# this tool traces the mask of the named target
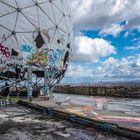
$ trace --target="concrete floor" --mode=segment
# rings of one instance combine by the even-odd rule
[[[117,136],[104,132],[100,132],[96,130],[78,125],[65,121],[57,119],[55,119],[51,117],[46,114],[42,114],[31,109],[20,106],[2,106],[4,107],[0,107],[0,140],[129,140],[125,138],[120,136]],[[55,99],[57,95],[56,94]]]
[[[101,120],[112,123],[117,124],[124,127],[132,129],[136,131],[140,132],[140,99],[133,99],[123,98],[99,97],[87,96],[77,95],[73,95],[56,93],[54,95],[54,101],[65,108],[65,111],[79,115],[86,117],[88,117],[94,119]]]

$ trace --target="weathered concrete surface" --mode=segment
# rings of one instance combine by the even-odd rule
[[[54,99],[50,101],[45,101],[41,98],[39,98],[33,101],[31,105],[32,105],[36,108],[37,107],[43,108],[41,109],[45,111],[45,107],[48,113],[55,115],[59,114],[58,117],[61,115],[61,116],[67,118],[65,117],[68,113],[70,115],[69,120],[76,119],[75,116],[79,118],[79,117],[82,118],[83,123],[87,123],[83,121],[87,120],[94,122],[97,127],[102,128],[105,130],[109,130],[116,131],[116,133],[120,133],[129,136],[134,135],[131,137],[135,137],[140,138],[140,100],[128,99],[124,99],[116,98],[118,99],[112,98],[97,97],[89,96],[81,96],[62,94],[56,94],[58,93],[54,94]],[[74,118],[72,118],[73,116],[74,114]]]
[[[63,106],[67,106],[65,108],[66,111],[76,114],[91,118],[105,121],[124,126],[137,131],[140,132],[140,100],[138,99],[132,99],[112,98],[102,97],[84,96],[73,95],[61,94],[54,94],[55,96],[55,101],[60,103],[62,107]]]
[[[86,127],[79,125],[78,125],[61,120],[52,118],[46,114],[43,114],[27,108],[19,106],[5,106],[1,107],[0,108],[0,140],[127,140],[129,139],[119,136],[117,136],[107,133],[100,132],[91,128]]]

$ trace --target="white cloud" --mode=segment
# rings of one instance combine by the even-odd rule
[[[93,77],[93,73],[92,75],[93,70],[85,66],[79,65],[70,65],[70,66],[67,72],[67,77],[72,78],[82,78],[80,77],[84,78]]]
[[[104,61],[103,64],[104,65],[108,66],[112,65],[116,65],[118,62],[115,58],[111,57],[110,58]]]
[[[135,38],[131,41],[135,42],[139,42],[140,41],[140,37],[136,38]]]
[[[138,27],[138,31],[140,32],[140,24]]]
[[[140,67],[140,58],[138,59],[137,59],[135,64],[136,64],[137,67]]]
[[[74,55],[73,57],[74,61],[80,62],[95,63],[99,61],[100,59],[100,58],[108,56],[112,54],[116,54],[116,52],[115,47],[111,45],[111,43],[101,38],[102,39],[97,38],[93,39],[85,36],[77,36],[75,39],[75,50]]]
[[[129,32],[127,32],[129,31],[125,32],[124,36],[126,39],[129,35]]]
[[[89,82],[105,80],[112,79],[110,80],[117,79],[115,80],[124,79],[122,80],[131,79],[136,79],[140,77],[140,55],[134,55],[136,56],[131,56],[124,58],[120,59],[116,59],[112,57],[109,58],[103,62],[102,63],[102,64],[95,69],[91,68],[90,66],[80,65],[71,65],[68,70],[66,75],[66,79],[70,79],[74,82]]]
[[[109,25],[111,25],[115,23],[120,23],[124,21],[128,21],[128,24],[124,27],[127,29],[133,29],[139,26],[140,24],[140,11],[139,13],[140,7],[140,0],[69,0],[70,3],[72,8],[74,22],[76,27],[76,29],[100,29],[104,28]]]
[[[130,37],[134,37],[135,35],[135,33],[134,32],[130,32],[133,30],[129,31],[126,31],[124,35],[125,38]]]
[[[135,36],[132,30],[137,28],[140,32],[140,0],[69,0],[72,8],[73,18],[75,26],[76,31],[78,32],[75,39],[75,43],[74,56],[73,58],[74,62],[81,62],[72,64],[67,72],[66,76],[69,82],[69,77],[73,81],[82,81],[86,82],[87,80],[96,81],[97,79],[101,79],[105,78],[110,77],[110,79],[125,78],[123,79],[132,78],[140,78],[140,55],[136,55],[127,57],[126,58],[116,59],[109,55],[117,53],[115,47],[108,41],[102,38],[95,38],[93,39],[83,35],[78,31],[85,30],[96,30],[101,32],[99,34],[104,36],[108,35],[112,35],[113,37],[117,37],[123,31],[125,31],[124,37]],[[127,50],[139,50],[140,48],[139,38],[132,39],[133,46],[128,46],[124,48]],[[103,62],[99,60],[104,57],[104,58],[108,57],[109,56],[111,57]],[[95,63],[100,61],[101,62],[96,64],[93,70],[93,64],[86,64],[89,63]]]
[[[125,49],[127,50],[131,50],[135,51],[140,49],[140,45],[136,46],[126,46]]]
[[[110,58],[106,60],[106,61],[102,63],[102,71],[104,72],[100,72],[105,74],[103,75],[107,75],[111,77],[120,78],[120,77],[125,78],[139,78],[140,76],[140,55],[136,55],[134,56],[129,57],[125,58],[122,58],[121,60],[113,58]]]
[[[103,29],[99,32],[100,35],[104,35],[104,36],[108,35],[112,35],[113,37],[117,37],[123,30],[124,29],[124,25],[116,24],[112,24],[112,25]]]

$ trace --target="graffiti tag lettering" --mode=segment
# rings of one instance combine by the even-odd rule
[[[52,65],[56,65],[58,62],[63,53],[62,50],[58,49],[54,52],[54,55],[52,56],[51,63]]]
[[[10,56],[10,53],[9,48],[5,47],[4,46],[0,44],[0,53],[1,53],[7,58],[11,57]]]
[[[30,53],[31,52],[32,53],[36,53],[36,50],[31,47],[32,46],[26,45],[22,45],[21,47],[21,51],[22,51]]]
[[[18,99],[0,99],[0,106],[4,106],[9,105],[16,104],[17,100]]]

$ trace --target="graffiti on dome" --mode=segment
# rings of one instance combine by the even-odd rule
[[[51,59],[51,65],[55,66],[56,65],[57,65],[63,53],[64,52],[60,49],[56,49],[56,50],[53,55]]]
[[[29,53],[36,53],[36,50],[32,47],[29,45],[23,44],[25,45],[23,45],[20,47],[21,51]]]
[[[50,50],[48,49],[42,48],[44,49],[38,50],[40,49],[36,49],[36,53],[32,54],[32,55],[31,59],[30,57],[28,63],[33,65],[36,66],[40,67],[41,66],[51,65],[52,66],[56,66],[59,62],[63,53],[64,52],[60,49],[56,49],[55,51],[51,49]]]
[[[40,52],[38,48],[37,48],[35,53],[31,55],[33,56],[30,58],[29,59],[28,63],[33,65],[38,66],[38,67],[47,65],[47,60],[46,62],[47,58],[46,56],[45,52],[46,54],[46,49],[43,48]]]
[[[11,57],[10,56],[10,53],[9,48],[4,46],[5,45],[0,44],[0,53],[7,58]]]

